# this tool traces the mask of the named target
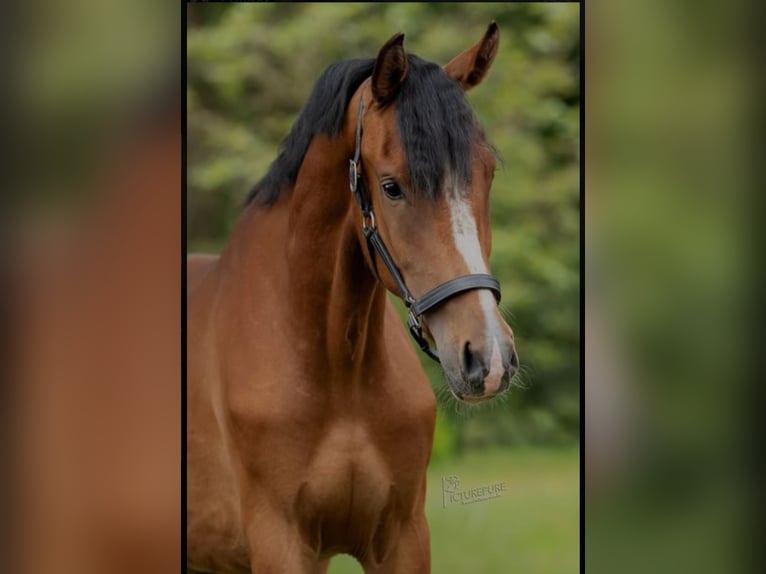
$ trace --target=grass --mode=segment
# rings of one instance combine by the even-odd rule
[[[561,574],[579,572],[579,449],[536,449],[472,452],[462,458],[431,463],[428,476],[427,512],[431,533],[432,571],[436,574],[494,574],[511,571],[526,574]],[[467,505],[454,503],[442,508],[441,478],[449,475],[458,475],[461,482],[460,489],[467,489],[504,481],[508,486],[500,497]],[[363,572],[355,560],[347,556],[333,558],[329,572],[333,574],[350,574]]]

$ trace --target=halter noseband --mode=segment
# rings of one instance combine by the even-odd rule
[[[500,284],[495,278],[487,274],[471,274],[458,277],[441,284],[429,291],[418,299],[414,298],[407,287],[403,278],[378,232],[375,222],[371,199],[365,188],[361,171],[361,156],[362,118],[364,107],[362,92],[359,99],[354,158],[350,160],[349,173],[350,188],[362,212],[362,229],[368,244],[368,249],[376,274],[375,253],[379,256],[397,285],[408,312],[408,328],[413,338],[424,353],[437,362],[440,362],[438,355],[431,347],[423,334],[420,317],[457,294],[470,290],[487,289],[492,291],[498,303],[501,297]]]

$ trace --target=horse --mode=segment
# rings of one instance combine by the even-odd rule
[[[333,64],[323,72],[265,176],[253,187],[221,255],[191,255],[187,262],[187,566],[192,572],[293,573],[326,572],[332,556],[343,552],[356,558],[366,573],[421,573],[430,571],[429,532],[425,514],[426,474],[434,433],[437,400],[387,291],[402,298],[408,309],[408,329],[424,352],[440,362],[455,399],[474,404],[504,393],[519,365],[512,331],[498,311],[499,285],[487,270],[490,251],[489,196],[496,158],[466,99],[465,91],[481,83],[493,62],[499,42],[499,27],[492,21],[482,38],[443,67],[405,52],[401,32],[384,44],[375,58],[353,59]]]

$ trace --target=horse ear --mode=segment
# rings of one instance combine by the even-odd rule
[[[394,98],[407,73],[407,58],[403,47],[404,33],[398,33],[388,40],[379,53],[376,60],[372,76],[372,95],[379,104],[386,104]]]
[[[460,83],[466,91],[479,84],[487,73],[497,52],[499,41],[499,29],[495,21],[491,21],[482,39],[477,43],[457,56],[444,66],[446,73],[454,80]]]

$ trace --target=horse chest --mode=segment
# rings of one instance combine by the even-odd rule
[[[348,513],[362,506],[380,509],[394,479],[389,463],[369,432],[364,426],[352,422],[342,421],[332,425],[322,439],[318,441],[312,451],[302,484],[301,501],[308,510]]]
[[[244,496],[253,502],[253,518],[266,507],[278,510],[282,520],[296,528],[305,544],[319,555],[330,555],[335,552],[366,552],[378,556],[384,555],[399,528],[423,505],[425,473],[432,442],[435,407],[433,394],[425,379],[381,377],[335,388],[319,375],[315,386],[304,373],[281,372],[279,385],[270,377],[253,377],[248,383],[229,387],[228,404],[233,439],[246,475]],[[252,400],[250,392],[261,381],[267,381],[255,395],[269,399]]]
[[[334,424],[316,445],[296,493],[294,508],[309,543],[321,552],[332,548],[347,551],[352,547],[367,546],[380,531],[395,528],[398,519],[411,504],[418,490],[418,484],[425,469],[425,461],[412,461],[412,467],[403,473],[395,471],[397,464],[373,437],[367,427],[350,421],[342,421]]]

